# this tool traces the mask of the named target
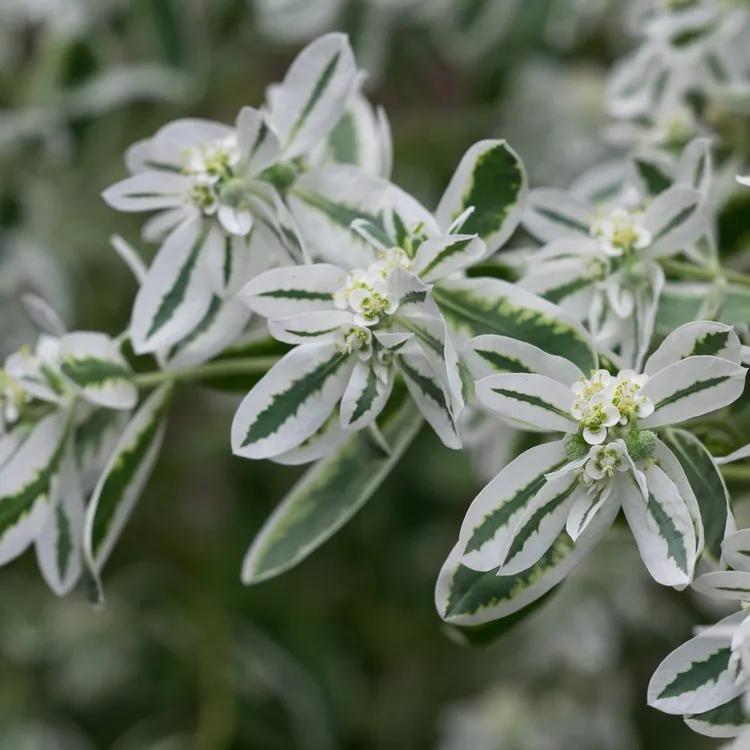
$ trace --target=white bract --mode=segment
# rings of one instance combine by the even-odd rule
[[[587,375],[571,362],[514,339],[490,335],[479,337],[470,342],[476,356],[499,363],[499,371],[476,382],[478,402],[515,426],[531,430],[563,433],[563,438],[534,447],[511,462],[474,500],[462,525],[459,540],[441,575],[452,576],[457,561],[475,571],[497,571],[498,576],[527,576],[538,565],[541,573],[555,568],[555,549],[572,545],[588,550],[602,537],[622,508],[646,566],[657,583],[682,588],[691,582],[697,560],[703,548],[703,527],[696,498],[676,457],[660,438],[657,430],[711,412],[733,402],[742,393],[746,371],[740,364],[740,341],[729,326],[699,321],[677,328],[647,360],[642,373],[622,369],[614,375],[600,367]],[[571,569],[564,560],[555,574],[525,592],[519,607],[539,597]]]

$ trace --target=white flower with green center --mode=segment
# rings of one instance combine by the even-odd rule
[[[603,215],[596,216],[591,224],[590,231],[591,236],[600,240],[602,249],[607,256],[614,257],[619,257],[623,255],[647,248],[652,243],[652,234],[644,225],[644,214],[640,211],[635,211],[623,208],[617,208]]]
[[[448,447],[460,447],[455,421],[463,405],[455,353],[439,310],[431,298],[430,288],[400,263],[393,264],[375,248],[371,249],[373,261],[366,269],[347,270],[329,263],[273,269],[255,278],[242,290],[242,299],[255,313],[268,317],[270,335],[283,342],[295,345],[252,389],[237,410],[232,429],[232,448],[237,455],[253,458],[270,458],[285,463],[315,460],[330,451],[352,432],[373,425],[389,397],[398,373],[424,416]]]
[[[743,393],[746,370],[741,365],[741,344],[731,327],[720,323],[696,322],[678,328],[648,357],[642,374],[624,370],[614,376],[598,368],[587,378],[574,363],[517,340],[485,334],[470,342],[475,353],[497,363],[496,372],[477,381],[475,391],[480,405],[517,427],[561,435],[558,439],[535,446],[514,459],[476,496],[465,517],[456,546],[441,572],[437,595],[441,611],[450,606],[443,597],[457,584],[458,570],[495,571],[509,589],[486,609],[461,618],[462,624],[477,624],[515,612],[554,587],[605,534],[621,509],[629,525],[644,563],[656,582],[681,589],[692,581],[696,563],[704,548],[704,531],[698,503],[682,465],[663,438],[661,430],[728,405]]]
[[[743,609],[713,626],[700,630],[695,637],[678,648],[661,663],[652,678],[648,690],[648,701],[651,706],[670,714],[683,715],[688,725],[697,732],[714,737],[731,737],[750,731],[750,615],[747,610],[750,604],[750,530],[746,529],[726,536],[722,545],[723,558],[732,569],[709,572],[697,578],[692,586],[702,594],[726,601],[738,601]]]
[[[566,312],[587,325],[599,345],[619,351],[628,366],[640,368],[653,331],[658,305],[665,278],[659,260],[690,250],[709,229],[704,184],[710,173],[710,150],[705,140],[698,140],[686,148],[677,167],[664,179],[674,185],[653,195],[637,180],[627,179],[628,171],[623,168],[614,181],[618,203],[596,204],[593,185],[570,192],[548,189],[531,190],[524,223],[529,232],[545,245],[529,253],[525,271],[519,284],[558,305]]]

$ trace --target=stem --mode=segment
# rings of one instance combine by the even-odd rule
[[[750,275],[729,269],[717,267],[704,267],[671,259],[662,259],[661,264],[665,271],[675,274],[684,278],[710,281],[725,280],[734,283],[746,286],[750,286]]]
[[[137,387],[144,388],[156,386],[166,382],[191,381],[201,380],[210,377],[219,377],[237,375],[259,374],[264,373],[278,361],[278,357],[270,356],[261,356],[214,361],[194,367],[175,370],[145,372],[135,374],[132,380]]]
[[[720,470],[725,480],[730,481],[745,481],[750,480],[750,466],[732,465],[719,466]]]

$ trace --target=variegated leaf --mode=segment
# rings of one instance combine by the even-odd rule
[[[708,451],[698,438],[688,431],[679,429],[670,429],[665,431],[662,437],[666,445],[679,462],[698,502],[705,538],[705,551],[717,564],[722,557],[722,543],[726,535],[734,526],[731,510],[729,493],[719,470]],[[669,469],[665,464],[663,468],[669,473]],[[656,456],[663,463],[664,457]]]
[[[110,337],[100,333],[90,332],[74,332],[61,337],[59,351],[61,372],[79,390],[82,397],[93,404],[113,409],[132,409],[137,400],[137,388],[131,381],[132,373],[118,346]]]
[[[402,402],[397,408],[391,409],[381,420],[380,427],[392,450],[387,456],[365,431],[356,433],[333,454],[319,462],[305,474],[265,523],[248,551],[243,564],[242,579],[245,584],[255,584],[284,572],[308,556],[339,529],[366,503],[398,461],[417,433],[422,422],[416,408],[411,404]]]
[[[603,535],[610,527],[618,510],[617,503],[612,503],[605,506],[574,544],[565,530],[560,534],[541,558],[533,566],[518,574],[506,576],[497,574],[495,570],[479,572],[462,564],[463,546],[461,542],[454,548],[440,572],[435,593],[436,606],[441,618],[452,624],[467,626],[476,626],[506,617],[522,610],[545,595],[568,575],[600,540]]]
[[[59,472],[65,449],[68,432],[68,416],[62,412],[56,411],[38,420],[3,464],[0,473],[0,566],[18,556],[32,543],[46,523],[57,492]]]
[[[690,715],[685,717],[686,724],[694,731],[709,737],[720,738],[726,738],[735,737],[750,726],[750,717],[744,709],[744,701],[742,697],[737,697],[709,711],[703,713]],[[743,737],[738,737],[737,744],[733,744],[729,747],[722,746],[722,750],[744,750],[750,737],[743,735]]]
[[[157,458],[165,430],[167,409],[171,394],[171,386],[165,385],[154,391],[141,405],[125,428],[97,483],[86,510],[83,539],[84,561],[88,573],[95,583],[96,595],[100,596],[100,577],[102,569],[120,536],[149,477]]]
[[[327,420],[343,394],[354,364],[354,358],[331,341],[298,346],[287,354],[266,373],[240,404],[232,423],[231,438],[233,453],[248,458],[268,458],[291,450],[315,433]]]
[[[648,689],[648,704],[668,714],[686,714],[701,713],[717,708],[738,696],[742,691],[742,685],[736,681],[734,671],[729,668],[731,635],[727,635],[728,626],[737,626],[744,618],[746,613],[740,612],[727,617],[715,626],[707,629],[675,650],[659,665],[650,682]]]
[[[522,161],[504,140],[482,140],[470,147],[461,160],[441,200],[436,212],[437,220],[443,230],[447,231],[453,221],[469,208],[474,209],[462,226],[460,231],[465,234],[476,234],[485,242],[488,253],[493,253],[505,243],[519,224],[525,205],[527,190],[527,178]]]
[[[433,296],[449,324],[461,334],[468,338],[484,334],[496,334],[521,340],[538,347],[547,353],[564,357],[586,372],[597,367],[597,358],[590,337],[580,323],[549,302],[508,282],[490,278],[470,278],[442,283],[433,290]]]

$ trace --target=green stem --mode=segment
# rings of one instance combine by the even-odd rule
[[[670,259],[662,259],[660,262],[665,271],[684,278],[689,279],[712,281],[716,281],[725,280],[729,282],[746,286],[750,286],[750,275],[729,269],[718,267],[705,267]]]
[[[750,466],[746,465],[735,465],[732,464],[719,467],[725,480],[734,482],[739,481],[746,481],[750,480]]]
[[[197,381],[211,377],[223,377],[235,375],[263,374],[278,361],[278,357],[270,356],[261,356],[234,359],[218,360],[194,367],[168,371],[155,371],[135,374],[132,381],[140,388],[154,387],[166,382],[191,381]]]

